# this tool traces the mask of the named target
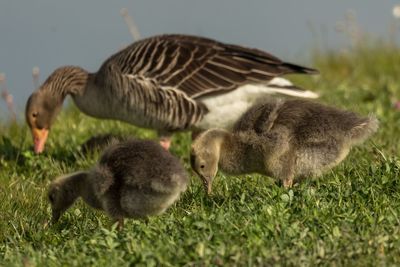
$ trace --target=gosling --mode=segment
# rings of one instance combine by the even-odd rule
[[[378,130],[378,121],[374,116],[362,117],[352,112],[345,111],[306,100],[276,100],[255,105],[245,112],[235,124],[232,132],[220,129],[211,129],[200,134],[192,144],[191,157],[191,165],[193,169],[200,177],[207,192],[211,193],[213,180],[219,168],[229,174],[235,174],[258,173],[272,177],[282,182],[285,188],[291,187],[295,179],[311,176],[317,176],[340,163],[347,155],[352,146],[360,144]]]
[[[52,223],[57,222],[61,215],[80,197],[89,205],[97,209],[104,210],[113,220],[118,222],[118,229],[122,229],[125,217],[140,219],[145,219],[149,216],[161,214],[177,200],[182,192],[186,190],[188,182],[188,175],[178,159],[172,155],[158,144],[152,141],[136,140],[130,140],[122,142],[111,144],[103,153],[97,165],[88,171],[81,171],[57,178],[50,184],[48,196],[52,209]]]

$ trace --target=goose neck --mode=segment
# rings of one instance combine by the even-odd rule
[[[75,66],[65,66],[57,69],[50,75],[44,83],[39,90],[48,94],[52,95],[53,97],[62,101],[68,94],[73,95],[82,95],[87,87],[89,80],[94,80],[89,78],[93,75],[88,72],[82,68]]]

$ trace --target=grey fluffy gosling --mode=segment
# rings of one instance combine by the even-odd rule
[[[317,176],[341,162],[347,155],[352,146],[360,144],[376,131],[379,123],[375,117],[361,117],[352,112],[342,110],[305,100],[287,100],[281,101],[266,102],[252,107],[237,121],[232,132],[220,129],[210,129],[199,135],[192,145],[191,158],[191,164],[193,169],[201,178],[207,192],[211,193],[213,179],[216,175],[218,168],[227,173],[232,174],[258,173],[270,176],[282,181],[283,185],[287,188],[292,186],[294,179],[309,176]]]
[[[185,170],[177,159],[155,142],[139,140],[130,140],[111,145],[104,151],[97,165],[90,170],[78,172],[57,178],[51,184],[48,192],[48,196],[52,209],[52,221],[56,222],[65,211],[80,197],[89,205],[97,209],[103,210],[112,218],[117,221],[120,230],[123,226],[123,217],[138,218],[147,218],[148,216],[161,214],[178,199],[181,193],[185,191],[188,183],[188,176]]]

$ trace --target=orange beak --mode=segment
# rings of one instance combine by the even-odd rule
[[[44,129],[32,128],[32,133],[34,144],[34,152],[38,154],[43,152],[44,148],[48,135],[49,131],[48,129]]]

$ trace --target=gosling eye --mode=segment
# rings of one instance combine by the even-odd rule
[[[204,169],[205,167],[204,163],[203,165],[200,166],[201,169]]]
[[[32,115],[33,118],[36,118],[38,116],[38,112],[33,112]]]
[[[53,204],[54,203],[54,199],[53,195],[49,195],[49,197],[48,197],[50,202]]]

